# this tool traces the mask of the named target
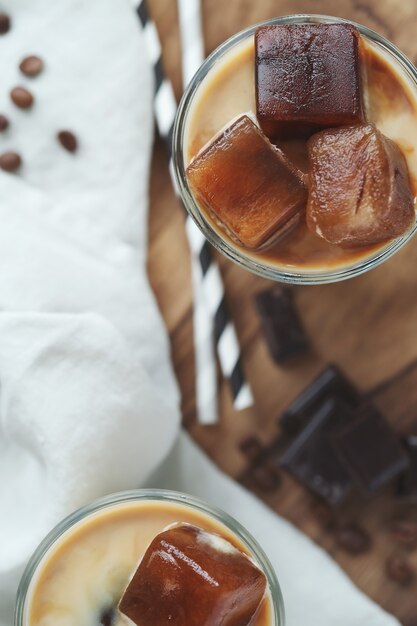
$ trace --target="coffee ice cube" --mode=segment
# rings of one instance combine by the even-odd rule
[[[266,26],[258,28],[255,34],[255,69],[257,116],[261,127],[268,137],[275,139],[287,136],[306,136],[323,128],[364,122],[361,69],[359,52],[360,38],[358,30],[349,24],[294,24]]]
[[[187,169],[188,180],[195,197],[232,238],[245,247],[252,249],[260,248],[286,233],[293,224],[297,222],[306,205],[307,193],[303,175],[289,160],[281,150],[271,144],[258,127],[248,116],[243,115],[214,138],[192,161]]]
[[[189,524],[181,523],[170,527],[156,536],[148,548],[119,604],[119,610],[138,626],[215,626],[245,626],[250,624],[265,594],[266,578],[253,561],[221,536]]]
[[[415,221],[414,201],[409,182],[407,165],[404,157],[397,145],[381,133],[374,125],[368,124],[322,131],[311,137],[308,142],[308,148],[310,163],[310,189],[307,210],[307,223],[310,230],[330,243],[348,247],[374,244],[402,235]]]

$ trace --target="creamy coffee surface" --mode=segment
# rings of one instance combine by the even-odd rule
[[[169,525],[176,522],[186,522],[223,536],[243,552],[247,553],[243,545],[225,526],[208,516],[189,507],[171,503],[145,501],[115,505],[90,516],[75,526],[52,547],[40,565],[29,590],[25,618],[25,626],[111,626],[119,626],[133,623],[117,610],[110,621],[108,615],[111,608],[117,605],[141,558],[156,535]],[[252,626],[272,626],[271,601],[267,594],[254,621]]]
[[[229,50],[213,67],[203,81],[190,108],[185,131],[185,165],[189,164],[199,151],[217,133],[232,120],[245,113],[256,115],[254,63],[254,40],[252,35]],[[361,59],[365,70],[364,95],[367,118],[383,133],[399,145],[407,161],[415,205],[417,193],[417,90],[401,66],[376,44],[362,38]],[[247,256],[286,270],[324,270],[347,266],[374,254],[378,250],[386,247],[386,243],[347,249],[329,243],[313,234],[308,230],[304,220],[284,239],[265,251],[250,252],[231,240],[202,208],[205,218],[223,239]],[[300,169],[307,173],[307,161],[306,142],[302,140],[277,142]]]

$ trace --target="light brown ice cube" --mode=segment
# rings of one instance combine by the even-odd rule
[[[302,173],[289,160],[281,150],[271,144],[258,127],[248,116],[243,115],[212,140],[192,161],[187,169],[187,175],[190,186],[196,198],[233,239],[247,248],[256,249],[264,246],[274,238],[286,231],[289,225],[304,210],[307,199],[307,192]]]
[[[147,550],[119,604],[119,610],[138,626],[217,626],[249,626],[264,597],[266,586],[266,578],[256,565],[244,554],[222,537],[192,525],[180,523],[157,535]]]
[[[404,157],[397,145],[381,133],[374,125],[368,124],[322,131],[312,136],[307,143],[310,161],[310,188],[307,209],[307,223],[310,230],[330,243],[347,247],[368,245],[394,238],[404,233],[415,221],[414,199],[410,188],[407,165]]]
[[[349,24],[293,24],[265,26],[258,28],[255,34],[255,67],[257,116],[261,127],[268,137],[275,139],[290,136],[306,136],[323,128],[364,122],[361,69],[359,50],[360,35],[357,29]]]

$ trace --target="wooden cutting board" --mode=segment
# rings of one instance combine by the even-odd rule
[[[361,277],[334,285],[294,288],[294,296],[313,347],[311,355],[289,366],[277,367],[270,359],[253,305],[253,294],[271,283],[245,272],[225,259],[219,258],[226,289],[226,298],[239,335],[245,372],[252,385],[256,402],[255,408],[238,413],[233,410],[228,386],[220,379],[219,405],[220,421],[216,426],[204,427],[195,422],[195,409],[190,264],[182,210],[172,193],[163,145],[157,139],[152,163],[149,270],[151,281],[170,334],[173,360],[182,393],[183,422],[195,439],[225,472],[237,478],[245,469],[247,461],[239,446],[246,437],[254,434],[266,444],[277,435],[277,416],[327,363],[337,363],[362,390],[368,394],[401,433],[417,425],[417,240],[412,241],[393,260]],[[389,490],[373,499],[348,505],[341,513],[344,521],[356,520],[372,534],[373,548],[369,553],[354,557],[337,548],[332,532],[325,530],[312,512],[311,497],[288,476],[283,475],[281,485],[270,492],[253,491],[276,511],[291,521],[328,551],[359,587],[408,626],[417,625],[417,580],[409,588],[402,588],[385,577],[385,561],[391,554],[405,551],[396,545],[389,531],[391,520],[398,515],[417,516],[417,507],[400,505]],[[256,22],[284,14],[310,12],[335,15],[355,20],[378,31],[400,47],[413,61],[417,63],[417,3],[413,0],[320,0],[313,2],[306,0],[202,0],[206,53],[235,32]],[[172,0],[149,0],[150,11],[157,24],[163,44],[163,57],[166,70],[173,81],[177,97],[181,95],[180,57],[176,5]],[[417,568],[417,551],[407,551],[407,559]]]

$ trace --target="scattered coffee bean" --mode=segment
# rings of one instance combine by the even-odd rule
[[[406,546],[412,547],[417,546],[417,521],[409,520],[406,519],[402,520],[398,520],[394,521],[391,527],[392,537],[393,535],[394,540]]]
[[[78,144],[76,136],[72,132],[68,130],[64,130],[59,132],[58,132],[57,136],[58,140],[64,149],[70,152],[75,152]]]
[[[317,521],[322,527],[326,529],[330,529],[334,525],[335,521],[335,515],[333,509],[324,502],[318,500],[314,500],[311,504],[310,509],[312,514]]]
[[[356,524],[347,524],[337,527],[335,533],[335,538],[337,546],[352,555],[362,554],[368,551],[371,546],[371,539],[368,533],[362,528]]]
[[[399,555],[392,555],[387,559],[386,564],[386,573],[388,577],[399,585],[405,587],[410,585],[413,581],[415,576],[415,571],[403,556]]]
[[[10,151],[11,152],[6,152],[0,155],[0,169],[9,172],[13,172],[17,170],[20,166],[22,162],[20,155],[18,153]]]
[[[0,13],[0,35],[2,35],[6,33],[10,30],[10,18],[7,14],[3,13]]]
[[[280,484],[280,478],[278,473],[271,467],[267,464],[263,464],[255,467],[250,470],[250,481],[254,486],[256,488],[265,493],[271,492],[278,488]]]
[[[258,457],[262,450],[263,446],[260,440],[254,436],[250,436],[245,439],[241,441],[239,447],[242,452],[249,460],[253,460]]]
[[[29,77],[34,77],[38,75],[43,69],[44,65],[43,60],[39,57],[35,55],[31,55],[24,58],[21,62],[19,66],[22,73]]]
[[[33,104],[34,98],[31,92],[25,88],[20,86],[16,86],[18,87],[13,88],[10,95],[12,100],[17,107],[24,109],[30,108]]]
[[[8,127],[9,125],[9,121],[7,117],[5,115],[1,114],[0,115],[0,132],[1,132],[5,131]]]

